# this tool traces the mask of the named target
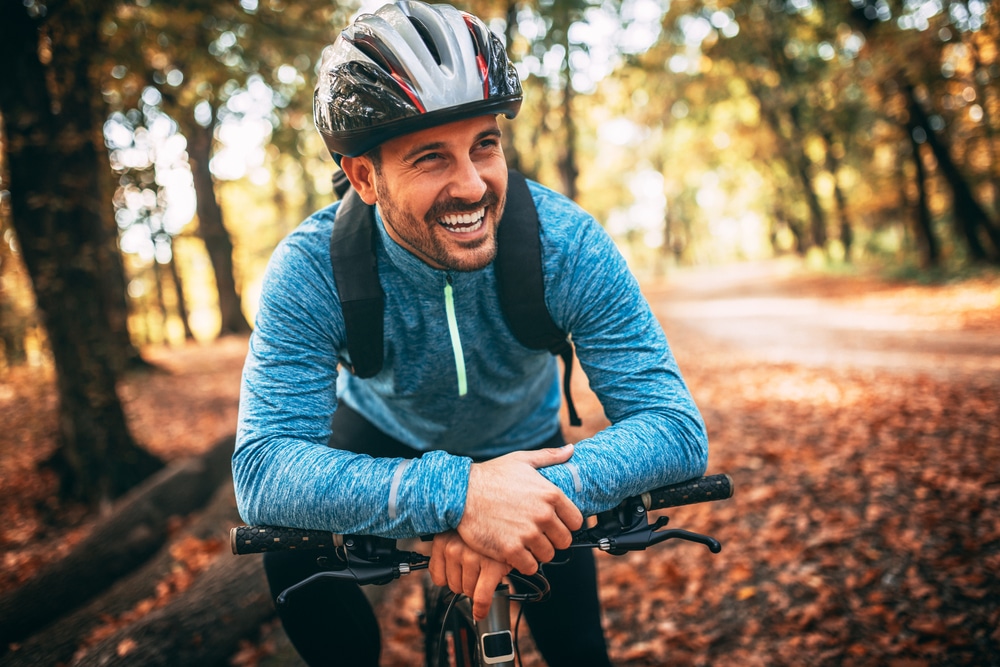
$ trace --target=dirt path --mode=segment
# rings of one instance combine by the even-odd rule
[[[1000,283],[982,280],[942,287],[902,286],[867,278],[831,278],[803,273],[790,264],[775,262],[679,272],[666,284],[648,290],[653,307],[669,324],[738,348],[761,361],[836,368],[868,368],[946,376],[970,373],[1000,376]]]

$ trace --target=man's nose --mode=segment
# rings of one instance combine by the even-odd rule
[[[469,202],[478,202],[485,196],[487,185],[475,161],[469,158],[457,160],[453,166],[447,191],[451,198]]]

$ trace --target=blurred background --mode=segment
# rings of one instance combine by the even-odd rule
[[[623,664],[1000,664],[1000,478],[1000,338],[1000,24],[997,3],[983,0],[542,0],[527,2],[458,2],[485,20],[506,43],[526,93],[520,116],[502,125],[510,166],[576,200],[612,233],[663,323],[710,429],[714,467],[750,484],[728,510],[692,509],[693,526],[741,545],[715,559],[636,561],[602,570],[614,655]],[[167,605],[220,553],[219,527],[237,521],[228,489],[224,516],[179,536],[177,518],[205,511],[208,494],[141,520],[156,536],[125,565],[74,594],[57,573],[69,554],[124,540],[123,495],[165,465],[198,453],[211,458],[212,476],[187,486],[225,487],[241,367],[266,264],[277,243],[310,213],[333,202],[333,163],[312,123],[312,94],[319,55],[353,17],[381,5],[292,0],[25,0],[0,5],[0,499],[4,574],[0,581],[0,664],[56,664],[92,646],[133,665],[140,646],[127,634],[140,598]],[[81,644],[80,629],[37,632],[87,599],[98,599],[104,634]],[[237,634],[215,642],[228,657],[272,614],[261,588],[256,605],[269,611],[228,626]],[[103,597],[113,582],[162,547],[165,561],[132,581],[127,603]],[[265,638],[243,646],[232,664],[250,665],[273,651]],[[218,566],[237,585],[259,571],[237,570],[223,553]],[[591,432],[602,425],[601,406],[584,398]],[[44,661],[26,647],[67,645]],[[403,591],[389,604],[400,615],[414,597]],[[413,664],[405,650],[390,664]],[[60,609],[35,609],[46,598]]]
[[[976,261],[1000,262],[999,186],[998,21],[988,2],[855,0],[845,2],[626,0],[619,2],[470,3],[462,6],[485,18],[505,40],[525,87],[525,103],[517,120],[504,126],[511,165],[577,200],[614,234],[637,272],[665,272],[668,267],[799,254],[818,264],[873,264],[907,270],[962,267]],[[91,2],[95,9],[71,17],[30,0],[23,4],[43,28],[40,49],[61,62],[45,83],[87,87],[85,101],[108,154],[101,157],[102,212],[115,217],[109,240],[122,250],[130,330],[137,343],[200,339],[244,329],[253,318],[261,271],[277,241],[310,212],[333,201],[330,179],[334,166],[312,124],[311,104],[317,60],[352,15],[378,7],[308,1]],[[28,274],[21,265],[8,189],[3,185],[3,359],[10,364],[39,349]]]

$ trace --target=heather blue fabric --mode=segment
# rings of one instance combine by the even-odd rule
[[[474,273],[435,271],[391,240],[380,224],[379,275],[386,297],[384,368],[378,376],[364,381],[337,369],[337,358],[347,354],[343,319],[330,265],[329,245],[336,204],[314,214],[278,246],[269,263],[242,381],[237,441],[233,469],[239,511],[245,522],[401,537],[440,532],[457,526],[462,517],[471,457],[498,455],[540,443],[558,429],[560,401],[559,368],[550,353],[527,350],[516,341],[502,318],[492,265]],[[704,423],[679,372],[664,335],[615,245],[598,223],[569,199],[529,181],[541,223],[546,302],[556,324],[570,332],[581,364],[612,425],[578,444],[570,464],[548,467],[540,472],[561,488],[585,515],[609,508],[626,496],[702,474],[708,459]],[[331,419],[339,398],[388,434],[426,454],[407,465],[399,481],[395,516],[389,517],[390,488],[401,459],[378,459],[327,448]],[[468,393],[460,398],[454,355],[445,310],[444,286],[449,276],[453,284],[456,313],[468,379]]]

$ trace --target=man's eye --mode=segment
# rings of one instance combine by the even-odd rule
[[[431,153],[420,156],[415,162],[416,164],[425,163],[430,163],[441,158],[441,155],[437,153]]]

